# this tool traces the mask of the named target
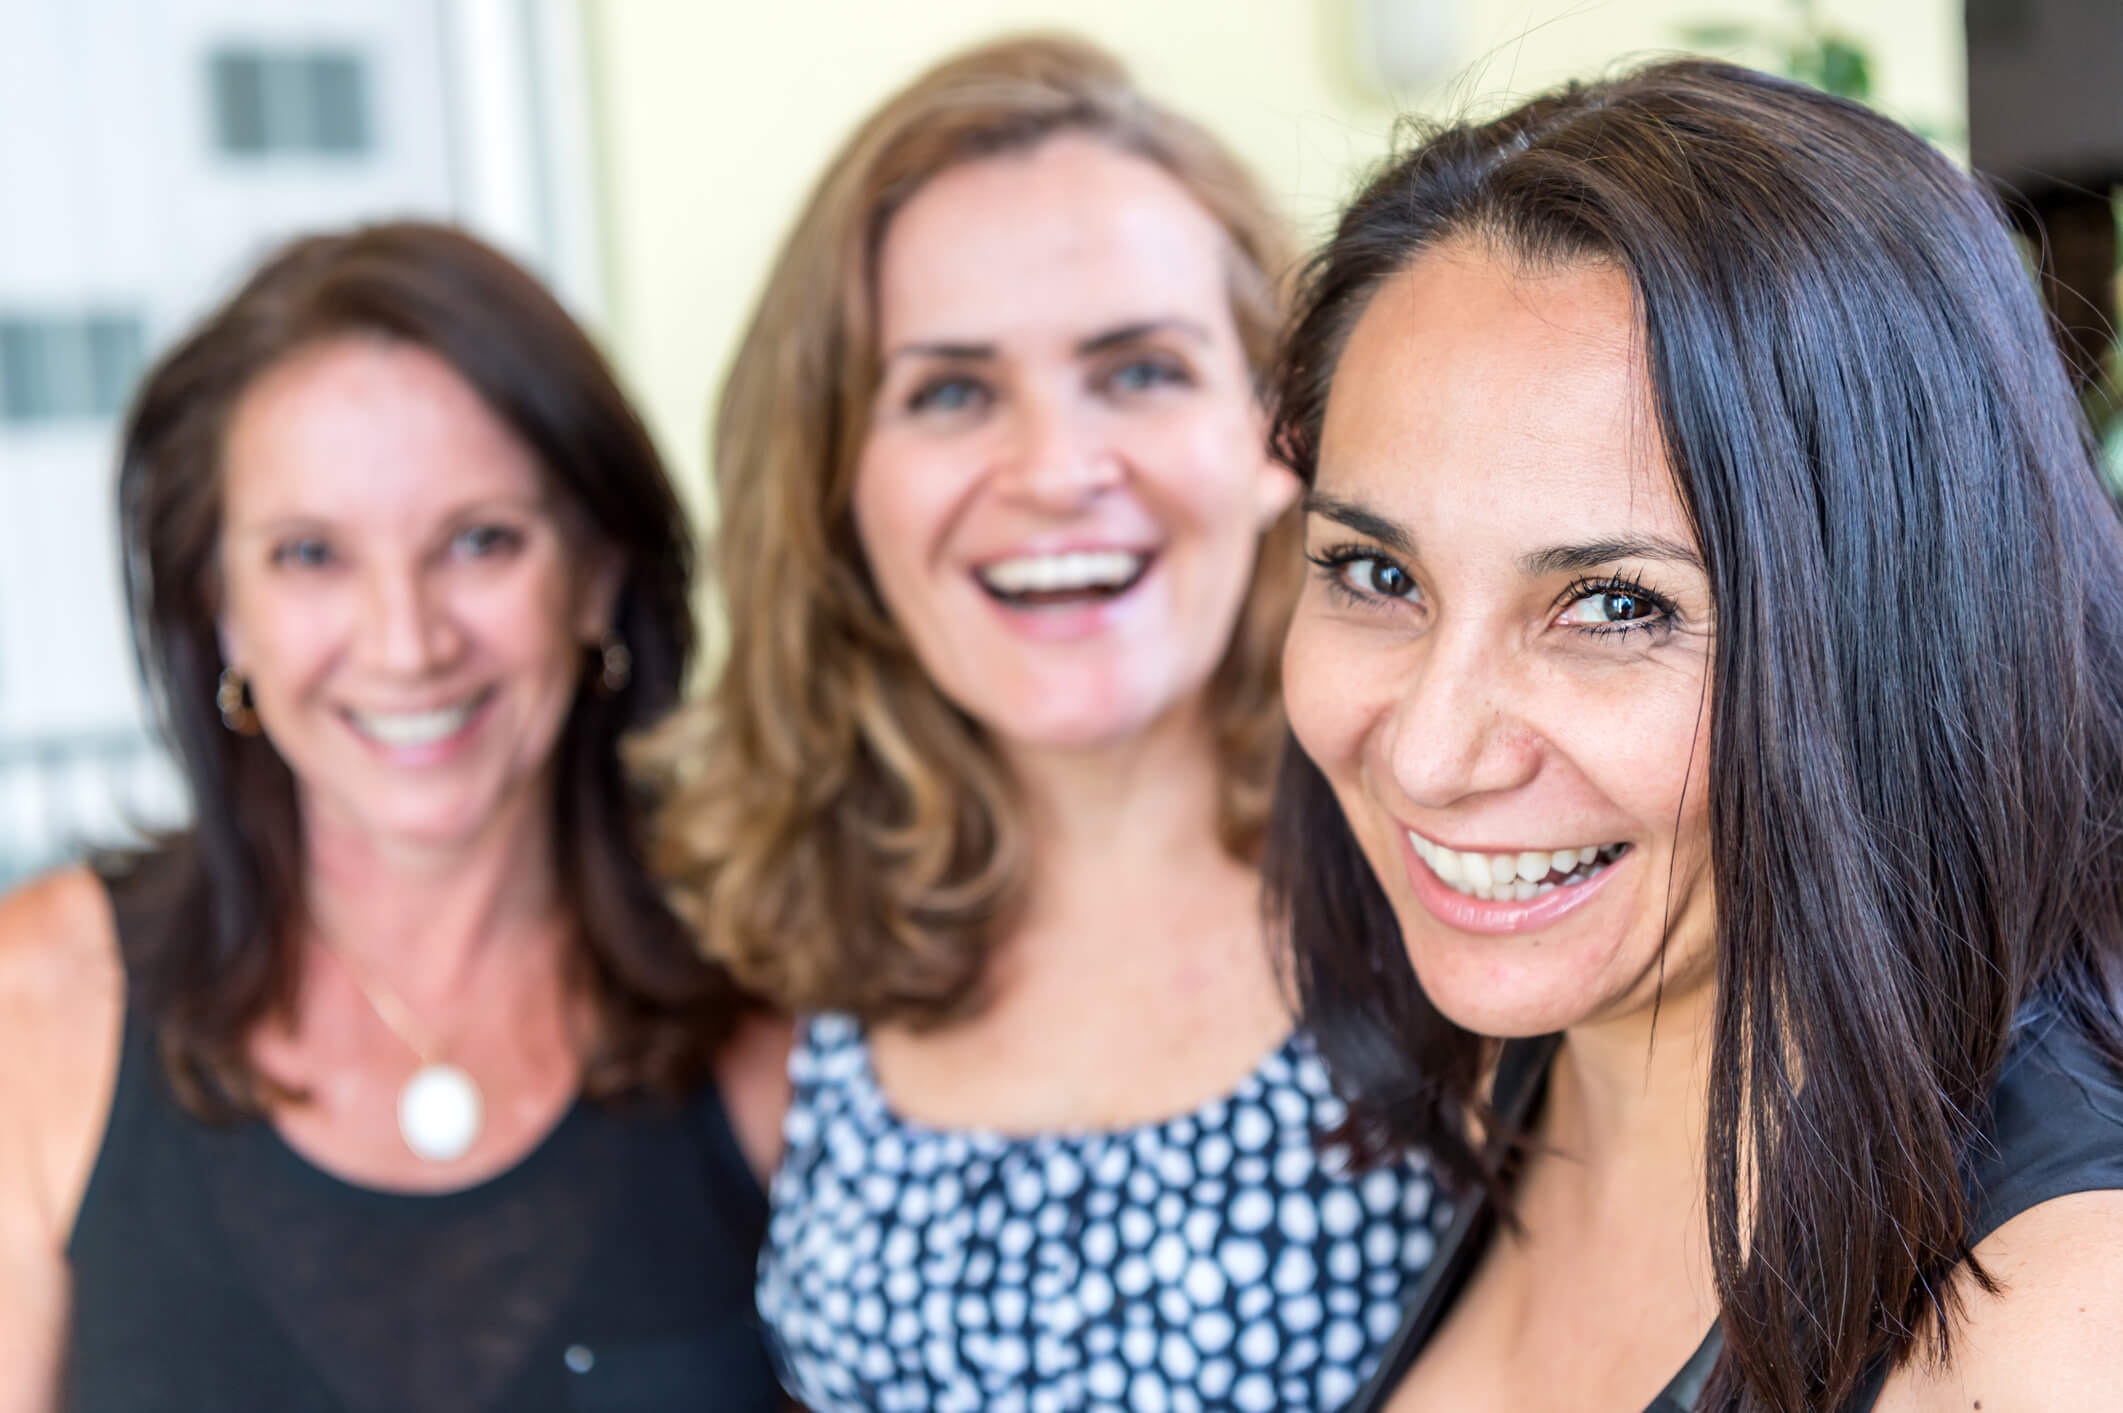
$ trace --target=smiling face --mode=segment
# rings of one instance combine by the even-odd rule
[[[1284,657],[1287,710],[1301,745],[1323,772],[1392,904],[1419,981],[1442,1013],[1466,1029],[1493,1036],[1536,1035],[1648,1007],[1662,978],[1669,996],[1709,977],[1712,917],[1704,775],[1713,618],[1708,581],[1661,448],[1626,276],[1596,263],[1534,268],[1456,243],[1428,252],[1379,290],[1353,330],[1332,381],[1305,538],[1314,565]]]
[[[463,843],[549,799],[549,756],[586,669],[586,649],[609,625],[617,574],[575,551],[533,457],[446,362],[418,346],[346,337],[303,350],[263,375],[237,405],[223,447],[220,633],[227,662],[247,678],[263,731],[295,774],[306,820],[384,843],[433,847]]]
[[[877,312],[883,369],[853,489],[856,524],[874,582],[927,672],[950,698],[1006,742],[1073,749],[1122,742],[1197,700],[1224,652],[1252,577],[1258,537],[1294,495],[1294,481],[1264,454],[1264,422],[1230,306],[1226,235],[1174,180],[1153,165],[1085,138],[1064,135],[1031,150],[956,167],[929,181],[890,223],[880,256]]]

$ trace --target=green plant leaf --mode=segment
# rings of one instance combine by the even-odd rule
[[[1837,36],[1823,36],[1819,45],[1819,86],[1830,93],[1863,102],[1870,99],[1872,91],[1869,58],[1859,46]]]
[[[1742,47],[1756,43],[1763,37],[1760,28],[1743,22],[1703,22],[1680,26],[1679,33],[1683,41],[1692,47],[1704,49],[1728,49]]]

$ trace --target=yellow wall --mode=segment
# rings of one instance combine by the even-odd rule
[[[610,346],[695,507],[704,509],[704,452],[711,395],[781,234],[821,164],[862,113],[928,63],[952,49],[993,34],[1036,27],[1070,27],[1118,50],[1155,94],[1205,121],[1247,157],[1295,216],[1316,232],[1357,173],[1385,150],[1394,107],[1363,89],[1354,34],[1365,0],[585,0],[605,203]],[[1489,106],[1626,58],[1678,47],[1684,22],[1732,18],[1785,22],[1787,0],[1455,0],[1454,79],[1407,95],[1417,112]],[[1963,114],[1960,0],[1820,0],[1824,16],[1872,50],[1881,105],[1897,115],[1957,133]]]

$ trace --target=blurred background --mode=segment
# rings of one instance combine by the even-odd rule
[[[134,677],[119,586],[112,493],[117,422],[144,366],[280,239],[302,230],[406,213],[459,220],[535,267],[598,336],[636,396],[698,517],[708,518],[704,465],[710,402],[774,248],[825,158],[867,108],[950,49],[1005,31],[1069,27],[1120,52],[1153,91],[1212,126],[1247,156],[1307,235],[1317,235],[1355,179],[1390,148],[1396,116],[1490,111],[1553,83],[1666,51],[1703,51],[1793,75],[1877,105],[2008,187],[2112,463],[2123,463],[2123,395],[2116,376],[2117,186],[2123,182],[2123,0],[1031,0],[0,0],[0,887],[78,849],[183,819],[183,791],[153,742]]]

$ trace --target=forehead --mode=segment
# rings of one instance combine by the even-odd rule
[[[1033,148],[952,167],[924,185],[890,221],[880,253],[877,308],[884,339],[989,338],[1098,329],[1156,312],[1190,317],[1212,327],[1228,327],[1227,238],[1219,225],[1176,180],[1154,164],[1087,137],[1063,134]]]
[[[1661,446],[1629,281],[1613,266],[1589,262],[1533,267],[1470,243],[1452,243],[1426,252],[1380,287],[1352,330],[1334,375],[1321,436],[1318,489],[1364,502],[1407,523],[1419,543],[1584,539],[1588,531],[1653,531],[1688,543],[1693,539]]]
[[[353,519],[439,515],[471,500],[540,497],[544,480],[534,456],[447,361],[421,346],[352,335],[305,348],[265,372],[239,400],[230,419],[222,455],[224,516],[232,521],[267,515],[304,514]]]

